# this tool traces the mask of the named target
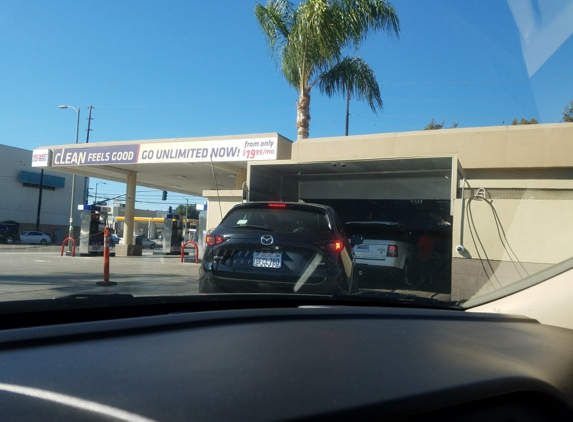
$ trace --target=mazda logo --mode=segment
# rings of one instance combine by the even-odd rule
[[[274,240],[272,236],[270,235],[263,235],[261,238],[261,243],[264,245],[270,245],[272,244]]]

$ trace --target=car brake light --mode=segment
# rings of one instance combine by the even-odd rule
[[[338,240],[334,240],[336,241],[323,242],[315,243],[316,246],[322,249],[326,250],[330,252],[339,252],[343,249],[344,245],[342,241]]]
[[[389,245],[388,247],[386,256],[389,257],[398,257],[398,246],[396,245]]]
[[[207,235],[206,238],[206,242],[209,246],[213,246],[224,242],[226,240],[225,238],[221,236],[211,235]]]
[[[343,245],[342,241],[338,240],[339,241],[328,242],[326,246],[327,246],[327,250],[331,251],[332,252],[338,252],[342,250],[343,249]]]
[[[274,208],[286,208],[287,205],[283,203],[269,203],[268,206]]]

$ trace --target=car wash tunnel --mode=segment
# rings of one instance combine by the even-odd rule
[[[340,217],[347,235],[353,244],[357,266],[355,275],[361,288],[386,289],[414,288],[441,293],[451,293],[452,233],[452,194],[456,193],[452,184],[461,170],[453,157],[428,158],[280,164],[251,165],[249,175],[249,200],[272,200],[301,201],[332,206]]]

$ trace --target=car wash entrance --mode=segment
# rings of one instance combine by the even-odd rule
[[[340,216],[351,245],[361,288],[398,290],[402,288],[441,293],[451,293],[452,230],[453,200],[456,194],[458,180],[463,172],[455,156],[444,157],[387,159],[333,162],[251,165],[248,174],[249,200],[276,200],[312,202],[332,206]]]

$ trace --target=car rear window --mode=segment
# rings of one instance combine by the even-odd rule
[[[230,229],[235,228],[262,228],[273,232],[292,233],[319,233],[332,231],[331,230],[327,216],[321,213],[303,210],[268,208],[248,208],[244,209],[239,209],[231,212],[219,226]]]
[[[0,225],[0,230],[7,232],[16,234],[18,231],[17,227],[14,225],[2,225],[1,227]]]
[[[345,228],[346,232],[349,237],[356,235],[361,235],[364,239],[381,240],[408,241],[408,236],[403,227],[399,225],[393,224],[367,223],[346,223]]]

